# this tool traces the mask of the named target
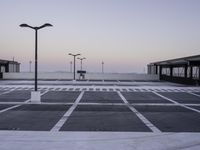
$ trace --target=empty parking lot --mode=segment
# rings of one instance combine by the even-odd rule
[[[30,94],[33,87],[27,86],[4,86],[0,87],[0,130],[12,130],[35,131],[98,131],[136,132],[200,132],[200,92],[198,88],[170,87],[166,88],[158,87],[154,88],[148,87],[136,87],[126,86],[122,87],[112,86],[78,86],[70,87],[66,86],[61,87],[53,86],[55,87],[44,86],[40,88],[41,92],[41,104],[34,104],[30,103]]]

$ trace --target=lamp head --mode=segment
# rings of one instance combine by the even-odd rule
[[[45,24],[39,27],[35,27],[36,29],[40,29],[46,27],[50,27],[54,26],[48,23],[45,23]]]
[[[46,23],[42,26],[48,27],[46,26],[50,27],[54,25],[47,23]]]
[[[29,27],[29,25],[25,24],[20,24],[20,27]]]
[[[83,60],[87,58],[84,57],[82,58],[78,57],[77,59]]]

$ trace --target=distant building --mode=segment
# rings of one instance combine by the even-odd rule
[[[20,72],[20,63],[16,62],[16,61],[2,60],[0,58],[0,78],[2,78],[2,73],[7,72]]]
[[[200,85],[200,55],[194,55],[196,56],[192,56],[186,57],[173,59],[156,62],[155,62],[148,64],[148,74],[158,74],[160,78],[160,80],[164,80],[174,82],[186,84],[195,85]]]

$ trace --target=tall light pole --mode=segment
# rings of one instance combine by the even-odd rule
[[[84,57],[82,58],[76,58],[79,59],[81,63],[80,69],[82,72],[82,61],[87,58]]]
[[[70,71],[72,74],[72,61],[70,61]]]
[[[102,60],[102,73],[104,73],[104,62]]]
[[[32,61],[29,61],[29,70],[31,73],[31,67]]]
[[[37,78],[38,66],[37,68],[38,65],[38,61],[37,63],[38,57],[37,51],[38,43],[37,45],[38,41],[38,30],[43,28],[46,27],[51,27],[52,25],[48,23],[45,23],[44,25],[37,27],[33,27],[27,24],[21,24],[20,27],[27,27],[32,29],[35,30],[35,91],[37,91]]]
[[[70,53],[67,55],[70,55],[74,57],[74,81],[75,79],[75,71],[76,73],[75,67],[76,65],[75,64],[76,56],[82,55],[80,54],[74,54]]]

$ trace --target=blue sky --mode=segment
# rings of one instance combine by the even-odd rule
[[[39,57],[39,71],[69,71],[69,63],[72,59],[67,53],[81,53],[83,57],[88,58],[84,62],[83,68],[91,72],[101,72],[101,62],[105,61],[105,72],[144,72],[144,67],[150,62],[179,57],[200,54],[200,0],[0,0],[0,16],[1,20],[0,37],[0,45],[1,59],[10,59],[14,56],[17,61],[21,62],[21,67],[22,71],[29,71],[29,61],[34,59],[34,33],[31,29],[20,28],[18,24],[25,23],[35,26],[39,26],[47,22],[51,23],[55,27],[49,28],[45,28],[39,31],[39,43],[38,47]],[[79,69],[79,61],[77,61],[77,66]]]

